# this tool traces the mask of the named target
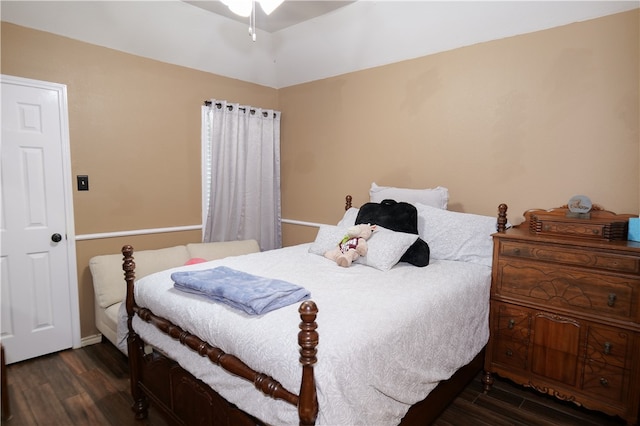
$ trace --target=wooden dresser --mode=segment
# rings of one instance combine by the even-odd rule
[[[484,385],[486,392],[490,390],[495,374],[544,393],[625,419],[628,424],[637,424],[640,404],[640,243],[628,241],[610,241],[596,236],[598,232],[588,227],[570,225],[567,233],[559,209],[553,209],[560,222],[545,227],[549,232],[537,232],[529,227],[532,211],[525,213],[525,221],[522,225],[494,235],[494,249],[490,317],[490,339],[486,350]],[[614,216],[623,219],[630,215]]]

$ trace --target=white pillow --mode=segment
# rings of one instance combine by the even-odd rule
[[[386,199],[391,199],[400,202],[407,202],[414,205],[418,203],[446,210],[448,206],[448,202],[449,198],[448,189],[440,186],[435,188],[419,189],[413,189],[377,186],[375,182],[371,184],[370,193],[370,201],[378,203]]]
[[[393,231],[379,226],[377,226],[372,236],[367,240],[368,248],[366,256],[360,256],[355,262],[376,268],[382,271],[387,271],[397,264],[409,247],[418,239],[418,235],[414,234]]]
[[[421,204],[416,204],[418,215],[418,229],[420,237],[428,243],[430,250],[430,258],[434,259],[463,261],[481,264],[492,267],[493,241],[491,234],[497,232],[497,217],[479,215],[448,211]]]
[[[338,223],[337,226],[342,227],[347,227],[355,225],[355,223],[359,210],[359,208],[351,207],[346,211],[342,218]]]
[[[402,256],[406,251],[417,239],[418,235],[392,231],[382,227],[377,226],[371,237],[367,240],[368,250],[366,256],[362,256],[355,262],[365,265],[370,266],[383,271],[387,271],[397,264]],[[345,235],[348,227],[342,227],[327,225],[321,225],[315,240],[309,248],[309,252],[315,254],[323,256],[325,252],[336,247],[338,243]]]
[[[348,226],[343,226],[321,225],[319,229],[315,240],[309,248],[309,252],[318,255],[323,256],[325,252],[334,248],[335,248],[345,235],[347,231]]]

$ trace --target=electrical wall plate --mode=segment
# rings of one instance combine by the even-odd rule
[[[88,191],[89,189],[88,175],[78,175],[77,178],[77,190],[80,191]]]

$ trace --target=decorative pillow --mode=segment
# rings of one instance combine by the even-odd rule
[[[410,246],[415,243],[418,238],[417,234],[406,233],[402,232],[395,232],[378,225],[371,237],[367,240],[368,248],[366,256],[360,256],[355,262],[376,268],[382,271],[387,271],[397,264]]]
[[[367,241],[368,248],[367,255],[359,258],[356,262],[384,271],[388,270],[396,264],[407,250],[418,238],[417,234],[394,232],[383,227],[378,226],[373,234]],[[334,248],[346,233],[348,227],[342,227],[327,225],[321,225],[315,240],[309,248],[309,252],[318,255],[323,256],[325,252]]]
[[[431,257],[435,259],[463,261],[481,264],[492,267],[493,241],[491,235],[497,231],[497,218],[488,216],[448,211],[417,203],[418,217],[418,225],[420,237],[427,241],[431,250]]]
[[[359,210],[360,209],[352,207],[345,211],[345,213],[342,219],[338,222],[337,226],[340,226],[347,227],[355,225],[355,221]]]
[[[366,203],[360,208],[355,222],[356,224],[367,223],[375,224],[393,231],[414,234],[419,234],[418,229],[417,210],[415,206],[406,202],[397,202],[393,200],[384,200],[379,203]],[[429,265],[430,252],[428,244],[419,237],[408,249],[399,261],[408,263],[421,267]]]
[[[435,188],[419,189],[413,189],[377,186],[375,182],[371,184],[370,193],[370,202],[380,202],[386,199],[391,199],[400,202],[405,202],[413,204],[419,203],[447,210],[449,197],[447,188],[439,186]]]
[[[336,247],[337,245],[342,239],[346,233],[348,226],[343,226],[321,225],[319,229],[315,240],[309,248],[309,252],[318,255],[323,256],[325,252]]]

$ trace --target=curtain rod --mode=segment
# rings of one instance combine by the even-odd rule
[[[212,106],[212,102],[207,100],[208,101],[204,101],[204,105],[207,106]],[[227,105],[227,109],[230,111],[234,110],[233,109],[233,105]],[[222,103],[216,103],[215,106],[219,109],[222,107]],[[253,109],[248,110],[251,114],[255,114],[257,110]],[[244,107],[239,107],[238,109],[244,112],[246,112],[246,108]],[[266,117],[268,116],[268,112],[262,112],[263,116]],[[276,113],[273,113],[273,118],[277,117]]]

